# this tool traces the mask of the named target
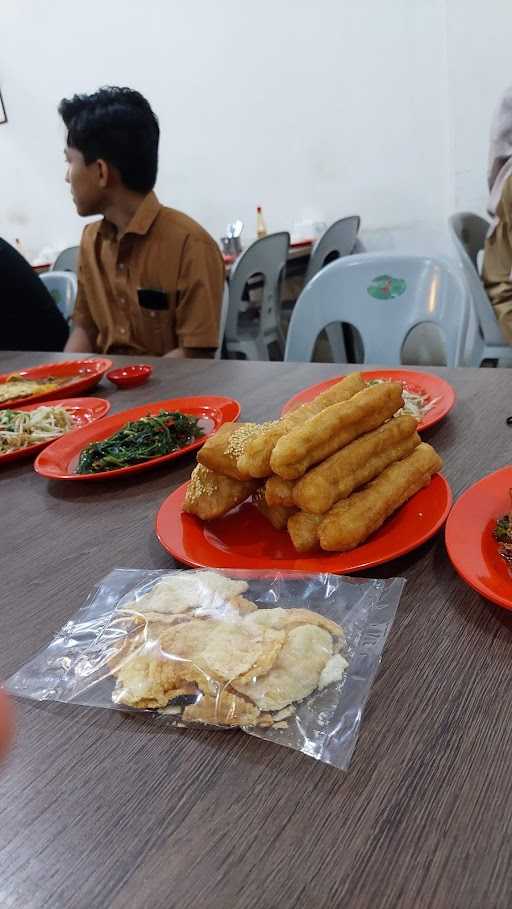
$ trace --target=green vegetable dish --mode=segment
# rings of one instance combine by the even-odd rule
[[[137,420],[125,424],[122,428],[106,439],[92,443],[85,447],[80,454],[77,469],[77,474],[95,473],[113,470],[137,464],[166,455],[182,448],[204,435],[197,419],[178,412],[162,411],[158,414],[145,416]]]
[[[498,552],[507,564],[512,566],[512,511],[497,520],[493,535],[498,544]],[[509,494],[512,504],[512,490],[509,490]]]

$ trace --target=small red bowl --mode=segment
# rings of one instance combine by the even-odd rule
[[[137,364],[118,368],[110,371],[106,375],[107,379],[120,388],[125,388],[134,387],[142,384],[148,380],[152,373],[152,366],[145,364]]]

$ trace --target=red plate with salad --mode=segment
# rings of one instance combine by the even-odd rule
[[[361,373],[363,378],[366,382],[397,381],[403,384],[405,405],[404,412],[410,413],[420,420],[418,428],[421,431],[428,429],[440,421],[451,409],[455,402],[455,391],[449,383],[435,374],[403,369],[384,369],[369,371],[365,370]],[[318,395],[340,381],[343,376],[339,375],[335,377],[304,389],[296,394],[284,404],[281,411],[282,415],[299,406],[310,401]],[[350,371],[355,371],[358,366],[354,366]]]
[[[225,422],[236,420],[240,412],[240,405],[235,399],[218,396],[199,396],[170,399],[141,405],[106,418],[97,426],[88,426],[54,442],[39,455],[34,464],[35,470],[40,474],[51,479],[80,480],[110,479],[135,473],[174,459],[201,446],[207,438]]]
[[[448,554],[456,570],[466,583],[487,599],[507,609],[512,609],[512,466],[507,466],[483,478],[463,493],[457,501],[448,518],[445,535]]]
[[[70,398],[9,409],[0,409],[0,466],[8,462],[35,455],[57,438],[96,421],[106,415],[110,409],[110,403],[105,399],[90,397],[88,398]]]
[[[57,363],[49,363],[0,375],[0,408],[12,408],[21,405],[73,396],[92,389],[98,384],[105,373],[112,365],[112,360],[105,358],[96,357],[84,359],[70,360]]]

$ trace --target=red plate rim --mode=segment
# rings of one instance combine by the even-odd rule
[[[508,610],[512,610],[512,576],[497,551],[497,544],[492,540],[491,531],[495,520],[509,510],[510,506],[508,491],[512,486],[512,466],[506,466],[484,476],[461,494],[455,503],[448,518],[445,530],[445,544],[451,563],[464,582],[487,600]],[[487,577],[481,576],[479,572],[488,572]],[[459,527],[463,527],[463,534],[460,533]]]
[[[224,423],[238,419],[241,408],[240,403],[235,399],[222,396],[208,395],[199,395],[166,399],[156,402],[148,402],[114,414],[103,421],[101,429],[97,435],[89,426],[73,431],[73,439],[70,441],[70,434],[60,437],[49,445],[38,457],[33,465],[36,472],[50,479],[69,480],[109,480],[135,473],[148,469],[181,456],[200,447],[208,437]],[[187,412],[187,407],[197,412],[204,411],[206,416],[210,412],[217,415],[216,429],[175,452],[137,464],[113,470],[87,474],[78,474],[69,472],[69,464],[74,460],[85,445],[91,442],[105,438],[131,419],[136,419],[148,413],[154,413],[162,409],[173,409]],[[68,467],[64,472],[55,464],[59,458],[65,459]]]
[[[61,361],[57,363],[42,364],[24,369],[15,369],[0,375],[0,385],[5,384],[10,377],[15,374],[29,379],[42,377],[46,375],[62,375],[73,369],[78,370],[86,365],[94,367],[91,371],[57,387],[54,391],[18,398],[14,398],[0,404],[0,409],[12,409],[29,403],[36,403],[48,400],[60,399],[67,390],[79,392],[92,388],[99,382],[104,374],[112,365],[112,360],[102,357],[90,357],[78,359]]]
[[[86,424],[89,425],[98,421],[108,413],[111,407],[110,401],[101,398],[93,397],[80,397],[78,398],[67,398],[50,401],[51,406],[61,406],[68,409],[74,409],[78,408],[89,409],[98,409],[98,413],[93,415],[92,419]],[[52,440],[50,440],[5,453],[0,453],[0,465],[35,454],[52,444]],[[8,409],[30,412],[45,404],[45,402],[40,402]],[[78,430],[72,428],[65,435]]]
[[[431,539],[443,525],[451,508],[452,496],[448,481],[438,473],[433,478],[430,485],[414,495],[388,522],[396,521],[404,513],[409,514],[417,506],[419,497],[426,503],[439,497],[440,507],[433,522],[415,537],[409,537],[390,551],[384,551],[369,557],[363,553],[376,549],[386,534],[386,524],[366,543],[348,553],[325,554],[307,557],[298,555],[292,559],[282,559],[250,558],[216,546],[207,539],[208,528],[195,516],[183,513],[182,507],[188,483],[182,484],[165,499],[158,512],[156,520],[156,535],[163,548],[180,562],[195,567],[237,569],[315,572],[327,572],[341,574],[369,569],[404,555]],[[184,530],[194,536],[193,552],[184,539]],[[268,524],[268,535],[284,537],[284,532],[275,531]],[[199,546],[212,558],[201,558],[195,552]]]
[[[403,382],[409,388],[419,388],[429,385],[434,396],[442,396],[442,400],[438,401],[431,410],[420,422],[418,427],[419,431],[423,431],[435,425],[448,414],[455,404],[456,398],[456,393],[454,389],[446,380],[434,373],[430,373],[414,370],[389,368],[391,369],[361,370],[362,377],[366,380],[377,378],[388,378]],[[344,373],[330,379],[324,380],[301,390],[284,403],[281,409],[282,416],[299,404],[309,402],[315,396],[333,385],[349,373]]]

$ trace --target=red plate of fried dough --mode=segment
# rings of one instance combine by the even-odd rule
[[[342,572],[367,568],[404,554],[431,537],[443,525],[451,504],[451,493],[445,479],[438,474],[443,462],[432,446],[421,441],[416,417],[401,412],[404,402],[400,382],[368,384],[360,373],[349,374],[310,401],[267,423],[227,423],[203,445],[189,483],[175,491],[164,503],[157,518],[157,534],[162,545],[185,564],[213,567],[255,567]]]

